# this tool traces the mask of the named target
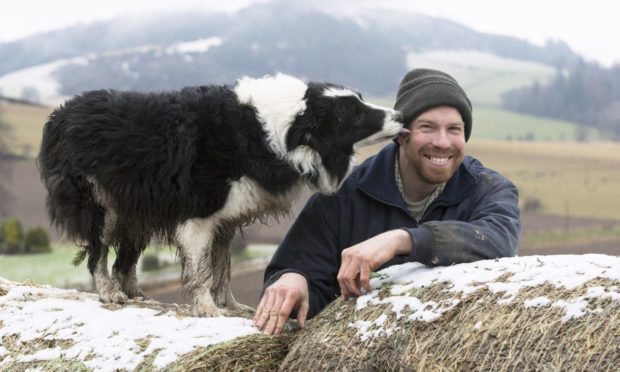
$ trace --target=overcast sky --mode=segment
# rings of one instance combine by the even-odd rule
[[[620,22],[617,17],[620,12],[620,2],[615,0],[579,0],[575,1],[557,0],[426,0],[422,1],[408,0],[317,0],[326,4],[334,4],[342,10],[378,7],[408,10],[453,20],[476,30],[514,36],[539,44],[550,38],[564,40],[575,50],[587,58],[608,66],[615,62],[620,63]],[[60,0],[0,0],[0,42],[13,40],[31,34],[63,27],[126,14],[143,14],[160,11],[210,10],[233,11],[250,3],[267,0]]]

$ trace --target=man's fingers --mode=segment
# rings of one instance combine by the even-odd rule
[[[361,266],[359,279],[361,288],[363,288],[368,292],[372,291],[371,290],[370,281],[370,271],[371,273],[370,265],[366,263],[365,263],[361,265]]]
[[[281,293],[277,293],[276,298],[273,305],[268,312],[269,314],[269,318],[267,322],[263,331],[264,334],[273,334],[276,328],[278,321],[280,313],[280,309],[283,303],[283,298]]]
[[[350,290],[349,286],[348,273],[349,269],[347,268],[351,265],[346,265],[346,266],[343,264],[338,275],[337,279],[339,283],[341,290],[341,294],[346,301],[350,295],[354,294]]]
[[[270,311],[275,301],[275,297],[270,291],[266,291],[262,301],[263,305],[259,314],[257,311],[258,320],[255,324],[261,331],[269,319],[270,315]]]
[[[357,273],[344,273],[340,276],[339,281],[342,295],[347,299],[352,296],[357,297],[361,294],[360,293],[356,281]]]
[[[279,310],[279,314],[274,333],[277,334],[281,333],[283,328],[287,321],[296,303],[296,299],[289,295],[284,301],[281,306]]]

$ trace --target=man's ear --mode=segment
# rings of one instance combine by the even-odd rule
[[[411,135],[411,131],[409,129],[405,128],[403,128],[399,134],[394,139],[394,140],[397,144],[402,146],[404,143],[408,143]]]

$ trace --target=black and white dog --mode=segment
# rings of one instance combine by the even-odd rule
[[[163,238],[178,246],[183,268],[183,286],[192,300],[192,312],[196,315],[224,315],[229,310],[248,310],[235,301],[229,289],[230,271],[229,242],[239,226],[266,216],[286,212],[304,186],[325,193],[335,192],[351,170],[354,153],[358,147],[375,143],[396,136],[402,127],[399,112],[365,103],[356,91],[332,84],[306,83],[285,74],[257,79],[241,78],[234,87],[220,86],[188,87],[177,92],[159,93],[122,92],[103,90],[86,92],[73,98],[54,111],[45,125],[38,162],[42,179],[48,191],[47,208],[53,223],[86,249],[75,259],[78,263],[88,255],[88,265],[101,301],[119,303],[143,295],[137,286],[136,265],[138,258],[152,237]],[[116,248],[117,256],[110,275],[107,268],[108,246]]]

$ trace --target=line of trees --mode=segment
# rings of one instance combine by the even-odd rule
[[[586,126],[597,128],[608,134],[615,140],[620,140],[620,64],[610,68],[604,68],[597,64],[582,62],[577,64],[567,72],[558,69],[555,76],[549,83],[544,85],[536,83],[531,86],[506,93],[503,97],[503,107],[512,111],[576,122]]]

